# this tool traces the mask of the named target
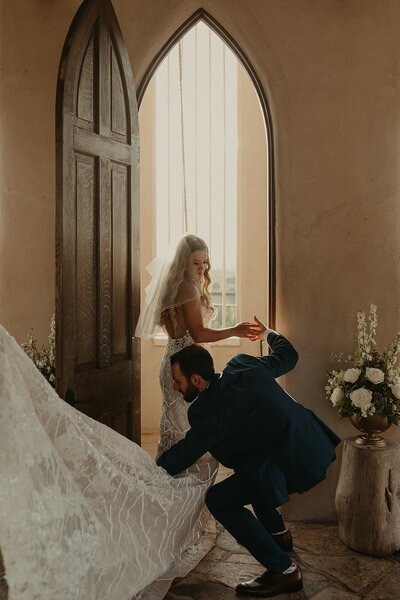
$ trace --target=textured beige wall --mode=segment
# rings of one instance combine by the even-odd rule
[[[0,139],[1,145],[0,220],[0,322],[20,341],[25,339],[30,326],[40,340],[46,342],[49,331],[50,318],[54,311],[55,295],[55,101],[58,66],[64,41],[71,21],[80,2],[15,2],[4,0],[0,32],[1,54]]]
[[[347,421],[340,422],[322,394],[331,351],[351,350],[356,309],[373,301],[378,305],[380,319],[378,341],[384,344],[400,326],[399,211],[400,81],[400,3],[396,0],[255,0],[204,0],[201,4],[226,27],[249,56],[267,92],[271,108],[275,138],[277,197],[277,327],[293,341],[301,354],[297,369],[286,379],[287,387],[298,399],[313,409],[344,436],[354,433]],[[56,2],[3,0],[0,38],[2,69],[0,107],[1,128],[0,321],[20,340],[32,324],[44,338],[54,304],[54,111],[58,63],[65,37],[79,2],[70,0]],[[156,52],[186,17],[201,5],[198,0],[114,0],[114,4],[126,41],[137,83]],[[333,516],[334,468],[327,482],[305,497],[291,503],[295,516],[307,518]],[[394,428],[387,437],[400,440],[399,430]]]

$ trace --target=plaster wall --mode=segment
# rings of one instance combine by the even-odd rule
[[[205,0],[201,5],[231,33],[250,59],[268,95],[272,115],[276,166],[277,306],[276,326],[294,342],[300,353],[299,365],[285,382],[291,394],[322,416],[342,437],[354,433],[347,421],[339,421],[322,392],[331,351],[351,351],[356,310],[375,302],[379,309],[378,342],[384,346],[400,327],[399,212],[400,72],[400,2],[389,0],[331,0]],[[58,64],[67,31],[80,2],[76,0],[49,3],[44,0],[3,0],[0,39],[2,87],[0,99],[1,153],[0,178],[1,218],[0,322],[22,341],[31,325],[44,341],[54,305],[55,98]],[[140,81],[151,59],[176,28],[200,6],[198,0],[114,0],[114,6],[126,41],[136,82]],[[333,496],[337,474],[337,462],[325,483],[301,499],[290,502],[289,514],[298,518],[328,518],[333,516]],[[393,427],[386,437],[400,441],[399,430]]]

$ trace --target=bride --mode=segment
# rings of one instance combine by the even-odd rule
[[[216,310],[212,303],[209,287],[211,283],[209,254],[207,244],[200,238],[191,234],[185,236],[178,245],[173,259],[170,265],[164,263],[157,274],[152,269],[153,279],[147,291],[145,306],[140,316],[135,335],[146,338],[153,337],[163,328],[168,335],[168,342],[160,365],[159,377],[162,394],[162,410],[160,426],[160,439],[157,452],[157,457],[184,437],[189,427],[187,416],[188,407],[179,393],[174,390],[170,367],[170,356],[184,347],[196,343],[203,345],[210,351],[209,343],[235,336],[240,337],[249,337],[255,324],[250,322],[241,322],[232,327],[214,329],[209,327],[215,316]],[[196,473],[202,480],[210,480],[217,465],[210,456],[209,467],[204,473],[198,464],[191,472]]]
[[[164,596],[173,577],[185,574],[200,557],[196,549],[202,529],[203,500],[216,466],[198,467],[198,471],[173,479],[141,448],[104,425],[89,418],[61,400],[14,339],[0,325],[0,546],[4,561],[10,600],[109,600],[158,599]],[[188,271],[179,287],[182,296],[192,287],[197,290],[196,295],[168,307],[171,321],[183,325],[182,317],[188,314],[184,306],[190,303],[192,310],[199,302],[203,313],[213,309],[201,292],[201,284],[192,282],[193,271]],[[161,379],[167,381],[167,371]]]
[[[235,336],[240,337],[250,337],[255,323],[241,322],[232,327],[214,329],[209,327],[215,316],[216,310],[212,303],[209,287],[211,282],[209,252],[206,244],[200,237],[190,234],[183,237],[179,243],[171,263],[156,261],[148,266],[153,279],[146,291],[146,300],[134,335],[145,338],[154,337],[160,330],[164,330],[168,335],[167,345],[160,365],[159,378],[162,395],[160,430],[160,438],[157,450],[157,458],[184,437],[189,427],[187,415],[188,405],[183,399],[181,394],[175,391],[170,368],[170,356],[184,347],[198,342],[210,351],[209,343]],[[167,590],[174,577],[184,575],[199,562],[212,547],[217,533],[215,522],[205,506],[201,505],[197,512],[192,531],[194,540],[181,560],[181,569],[170,569],[171,579],[162,579]],[[214,483],[218,468],[218,462],[208,453],[179,476],[187,479],[188,485],[197,486],[202,483],[207,488]]]

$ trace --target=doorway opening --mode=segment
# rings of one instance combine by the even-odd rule
[[[257,87],[240,53],[210,17],[203,12],[192,17],[171,40],[145,79],[146,87],[139,87],[141,151],[140,197],[141,201],[141,281],[142,297],[149,280],[145,267],[156,255],[163,256],[169,247],[175,247],[185,233],[195,233],[206,241],[210,250],[213,301],[219,312],[213,327],[233,326],[237,321],[252,319],[254,314],[271,323],[273,274],[271,255],[273,240],[271,222],[272,210],[272,136]],[[141,378],[142,392],[142,433],[157,434],[162,400],[158,382],[158,370],[166,341],[161,338],[142,342]],[[216,369],[220,370],[234,353],[259,354],[259,346],[242,339],[229,339],[214,345],[213,352]]]

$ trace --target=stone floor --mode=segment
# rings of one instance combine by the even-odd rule
[[[275,596],[276,600],[302,600],[306,599],[321,600],[400,600],[400,552],[384,559],[373,558],[352,551],[342,544],[338,538],[336,525],[297,522],[289,524],[293,535],[295,548],[292,556],[301,567],[303,572],[304,590],[296,594]],[[188,576],[172,586],[165,600],[233,600],[237,598],[234,588],[237,583],[262,573],[263,569],[243,547],[239,546],[227,532],[223,531],[220,535],[215,546],[210,552]]]
[[[289,524],[294,540],[294,551],[292,555],[303,571],[304,591],[295,594],[275,596],[276,600],[363,600],[400,600],[400,552],[382,559],[374,558],[354,552],[345,546],[338,538],[336,525],[331,524],[294,522]],[[215,546],[209,553],[188,576],[174,583],[164,600],[233,600],[237,598],[234,589],[237,583],[262,573],[263,569],[259,563],[225,531],[221,532]],[[8,600],[4,571],[0,557],[0,600]],[[143,447],[154,457],[155,443],[155,436],[145,436],[142,442]],[[217,479],[224,479],[229,473],[226,469],[221,469]]]
[[[400,600],[400,552],[382,560],[359,554],[345,547],[337,537],[337,526],[314,523],[291,523],[290,527],[294,538],[295,549],[293,556],[303,570],[304,590],[296,594],[275,596],[277,600],[303,600],[307,599],[320,600]],[[233,600],[237,598],[234,589],[237,582],[254,577],[263,572],[263,568],[224,530],[219,536],[216,545],[189,575],[173,585],[164,600]],[[8,600],[6,583],[4,579],[4,570],[0,560],[0,600]]]

